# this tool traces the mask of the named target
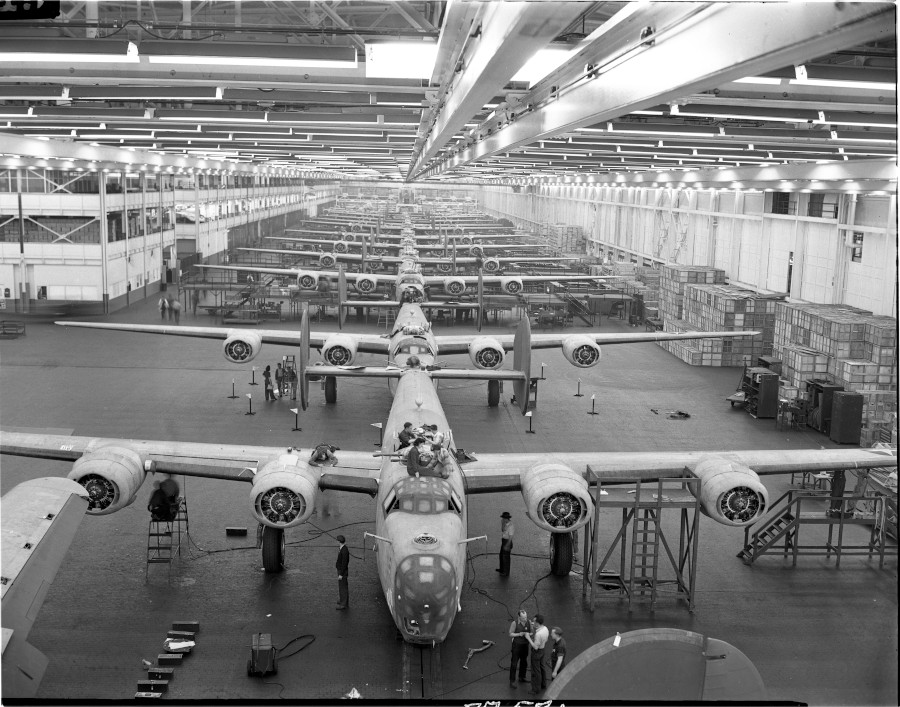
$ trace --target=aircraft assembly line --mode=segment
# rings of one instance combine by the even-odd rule
[[[807,595],[826,572],[845,606],[859,570],[847,559],[837,579],[825,563],[803,568],[804,578],[790,577],[779,559],[747,569],[734,555],[741,545],[740,532],[703,520],[702,587],[696,616],[677,603],[631,614],[611,599],[591,614],[578,594],[581,567],[576,553],[569,576],[548,575],[548,542],[555,527],[527,522],[526,513],[536,520],[537,491],[525,482],[536,466],[567,462],[569,469],[602,468],[616,480],[634,479],[622,469],[641,468],[644,479],[683,468],[697,468],[704,439],[734,440],[729,448],[777,450],[734,456],[752,468],[787,471],[823,457],[817,468],[872,453],[849,449],[802,452],[820,444],[804,433],[758,429],[748,416],[723,415],[720,392],[730,386],[730,371],[697,371],[676,362],[651,343],[608,347],[603,364],[588,370],[603,412],[598,416],[553,414],[572,405],[575,377],[588,372],[566,364],[567,352],[543,351],[547,368],[533,415],[539,435],[524,435],[522,408],[503,399],[486,406],[478,377],[524,381],[516,366],[498,371],[428,370],[431,353],[449,354],[449,366],[476,336],[455,330],[452,338],[424,330],[417,306],[404,304],[393,339],[375,332],[359,334],[357,356],[348,367],[316,368],[319,374],[345,375],[341,397],[333,404],[313,385],[300,432],[290,432],[288,400],[264,405],[255,391],[257,416],[247,418],[242,400],[228,401],[225,383],[250,373],[215,357],[213,344],[187,338],[50,326],[32,327],[27,338],[4,344],[3,390],[24,403],[3,410],[3,452],[20,453],[19,443],[35,446],[37,428],[70,428],[88,400],[97,413],[74,428],[73,438],[45,437],[35,456],[77,458],[88,444],[93,451],[115,437],[172,440],[168,443],[114,442],[164,469],[200,473],[185,484],[192,524],[192,545],[169,573],[151,567],[144,585],[144,488],[133,487],[137,500],[122,512],[83,521],[32,634],[31,642],[51,660],[39,697],[126,697],[141,655],[156,650],[154,622],[200,617],[203,632],[195,658],[200,665],[217,664],[220,689],[179,684],[172,696],[264,699],[280,689],[233,673],[246,657],[247,635],[288,612],[290,630],[270,625],[280,644],[298,634],[315,633],[317,645],[293,659],[313,665],[325,649],[348,656],[343,667],[329,663],[330,679],[313,678],[305,668],[301,685],[279,673],[286,698],[340,697],[355,686],[364,697],[510,697],[505,677],[507,608],[478,598],[485,591],[513,611],[518,602],[530,602],[566,629],[569,645],[584,648],[616,631],[666,623],[729,638],[758,663],[771,696],[790,700],[796,690],[835,701],[841,689],[824,678],[820,648],[805,642],[819,672],[802,686],[765,659],[772,641],[754,637],[749,648],[736,639],[750,625],[795,625],[795,636],[809,631],[809,622],[822,620],[822,603]],[[400,546],[397,533],[426,530],[382,511],[414,481],[391,456],[373,457],[374,422],[383,422],[382,453],[392,450],[397,430],[408,417],[452,432],[452,446],[473,451],[478,461],[454,465],[448,479],[428,479],[429,492],[461,508],[425,533],[448,546],[484,535],[489,540],[461,543],[445,557],[451,595],[429,598],[413,571],[394,576],[387,570]],[[245,514],[247,486],[295,472],[310,481],[301,511],[287,522],[284,573],[262,573],[257,549],[240,550],[221,533],[225,525],[255,522]],[[102,603],[113,617],[121,607],[142,606],[138,632],[124,640],[112,623],[103,626],[87,660],[101,678],[89,693],[72,688],[71,664],[64,656],[76,646],[56,628],[85,620],[78,608],[60,624],[67,591]],[[353,549],[350,621],[320,611],[321,601],[297,597],[332,597],[334,544],[327,533],[345,532]],[[327,354],[329,337],[349,337],[337,329],[309,335],[287,322],[272,332],[253,331],[268,343],[254,363],[303,352],[304,337]],[[391,637],[405,629],[406,640],[440,640],[441,670],[428,672],[427,688],[411,688],[409,652]],[[502,580],[493,572],[500,510],[509,508],[518,521],[512,577]],[[4,456],[4,491],[23,477],[67,474],[69,463]],[[302,472],[311,446],[323,441],[337,445],[339,465],[319,477]],[[456,656],[487,637],[498,641],[497,653],[476,664],[461,674]],[[71,392],[47,413],[43,401],[29,402],[26,390],[59,384],[65,379]],[[227,328],[141,324],[145,330],[226,339]],[[852,669],[883,673],[885,661],[861,643]],[[203,476],[212,458],[214,475],[254,467],[258,474],[234,485]],[[691,409],[689,421],[665,421],[648,410],[659,405]],[[364,372],[399,379],[393,402],[385,394],[384,381],[365,382]],[[776,497],[789,478],[765,475],[761,494]],[[577,528],[587,519],[590,497],[581,496],[581,513],[559,527]],[[109,643],[118,655],[134,655],[129,666],[100,658]],[[482,332],[500,344],[498,353],[514,348],[512,334]],[[893,571],[877,574],[871,591],[887,593]],[[636,334],[626,327],[597,336],[629,340]],[[130,311],[97,323],[129,326]],[[439,399],[428,377],[444,373]],[[535,334],[531,344],[552,338],[561,347],[560,335]],[[409,599],[390,606],[392,589]],[[790,581],[790,601],[776,588]],[[412,355],[421,355],[420,368],[408,365]],[[577,487],[585,482],[577,472],[570,480]],[[410,339],[423,346],[417,353],[408,348]],[[55,355],[45,344],[62,343]],[[236,612],[245,619],[220,621]],[[808,585],[806,571],[820,578]],[[883,684],[876,695],[895,689]],[[141,321],[156,321],[155,310]]]

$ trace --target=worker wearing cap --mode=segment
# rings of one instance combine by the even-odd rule
[[[499,554],[499,561],[500,567],[496,571],[502,576],[508,576],[510,572],[511,551],[513,546],[514,526],[509,512],[505,511],[501,515],[501,546]]]

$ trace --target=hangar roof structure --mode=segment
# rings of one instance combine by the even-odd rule
[[[379,0],[50,2],[20,4],[0,15],[0,167],[33,166],[62,169],[135,168],[265,171],[352,179],[499,183],[558,182],[653,184],[665,181],[770,183],[795,178],[818,180],[834,189],[896,190],[896,9],[893,3],[599,2],[447,2]]]

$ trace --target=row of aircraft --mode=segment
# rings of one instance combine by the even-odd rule
[[[265,571],[280,572],[284,563],[284,532],[305,522],[314,511],[317,494],[325,490],[365,493],[373,498],[378,576],[387,606],[401,635],[407,642],[434,645],[445,639],[461,609],[467,545],[467,497],[471,494],[520,491],[530,520],[550,535],[551,572],[565,576],[573,565],[573,532],[584,526],[594,513],[587,466],[606,484],[645,481],[689,474],[699,478],[699,499],[704,513],[721,523],[740,528],[759,520],[768,507],[768,493],[759,475],[810,471],[896,466],[896,453],[890,450],[846,449],[667,452],[487,453],[462,463],[456,459],[456,441],[436,390],[440,380],[487,380],[489,405],[499,404],[499,381],[511,381],[517,406],[524,415],[529,405],[532,349],[557,348],[573,366],[588,368],[600,363],[601,346],[639,342],[753,336],[756,332],[659,332],[531,334],[529,320],[522,319],[514,335],[434,335],[417,298],[423,293],[425,278],[413,270],[395,279],[398,313],[391,335],[311,332],[306,312],[297,331],[261,329],[249,332],[218,327],[146,325],[61,321],[62,326],[223,340],[223,354],[229,362],[245,364],[257,357],[263,344],[296,346],[301,406],[306,410],[310,402],[309,380],[325,376],[326,403],[336,403],[336,378],[370,377],[387,379],[394,394],[380,453],[341,449],[336,466],[321,468],[310,462],[312,449],[1,432],[1,454],[73,461],[70,477],[87,493],[89,515],[111,514],[131,504],[149,473],[165,473],[214,478],[249,485],[249,511],[262,526],[262,558]],[[434,424],[446,435],[445,477],[414,478],[397,452],[399,431],[406,420],[418,425]],[[468,353],[475,369],[441,367],[439,356]],[[384,355],[384,366],[359,365],[360,353]],[[310,366],[310,350],[321,351],[322,365]],[[503,367],[512,352],[512,367]]]

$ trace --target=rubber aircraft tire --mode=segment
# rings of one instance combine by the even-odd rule
[[[281,572],[284,568],[285,549],[284,530],[265,526],[264,528],[262,542],[262,551],[263,565],[265,572],[270,573]]]
[[[500,400],[500,380],[488,380],[488,407],[498,407]]]
[[[574,548],[573,538],[571,533],[551,533],[550,556],[551,573],[555,576],[566,576],[570,573],[573,564]]]
[[[337,402],[337,382],[335,376],[325,376],[325,385],[324,389],[325,393],[325,401],[332,404]]]

